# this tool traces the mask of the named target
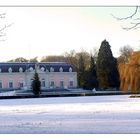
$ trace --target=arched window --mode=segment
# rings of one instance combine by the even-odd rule
[[[19,69],[19,72],[23,72],[23,68],[21,66]]]
[[[11,73],[12,72],[12,68],[11,67],[7,70]]]
[[[59,70],[61,72],[63,72],[63,68],[61,66]]]
[[[72,68],[70,66],[69,71],[70,72],[72,72]]]
[[[44,72],[45,68],[43,67],[41,67],[41,71]]]
[[[54,72],[54,68],[52,66],[50,69],[50,72]]]
[[[32,72],[33,71],[33,67],[31,67],[28,69]]]

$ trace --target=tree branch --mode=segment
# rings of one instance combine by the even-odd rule
[[[122,27],[122,29],[127,30],[127,31],[132,29],[136,29],[140,28],[138,25],[140,25],[140,22],[136,23],[130,23],[135,25],[131,26],[132,27]]]
[[[124,20],[131,19],[137,14],[138,10],[138,8],[140,8],[139,6],[136,6],[135,11],[133,12],[134,13],[126,17],[121,18],[117,17],[112,14],[110,15],[114,16],[112,17],[118,20]]]
[[[0,30],[0,37],[7,35],[3,32],[6,28],[10,27],[13,23],[12,23],[8,25],[6,25],[2,28]]]
[[[121,25],[122,29],[129,31],[128,30],[140,28],[139,24],[140,26],[140,18],[134,18],[135,16],[136,14],[137,16],[138,10],[140,7],[140,6],[136,6],[135,11],[130,15],[129,16],[120,18],[115,16],[112,14],[111,14],[113,17],[114,18],[117,20],[121,21],[124,20],[129,20],[130,19],[132,21],[137,21],[135,22],[131,22],[129,23],[133,26],[127,27],[122,27]]]
[[[3,31],[7,30],[5,29],[9,27],[14,23],[10,23],[12,24],[1,26],[0,29],[0,41],[5,41],[7,39],[3,36],[6,36],[6,33]],[[7,13],[0,13],[0,19],[1,19],[5,18],[6,14]]]
[[[135,18],[137,19],[133,19],[136,20],[140,20],[140,18]]]

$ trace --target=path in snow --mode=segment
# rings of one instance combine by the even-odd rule
[[[0,133],[30,133],[34,134],[38,133],[61,133],[65,134],[66,133],[70,134],[77,133],[85,133],[92,134],[99,133],[97,134],[106,133],[140,133],[140,98],[129,98],[129,95],[123,95],[121,96],[107,96],[71,97],[44,98],[35,99],[18,99],[4,100],[0,100]]]

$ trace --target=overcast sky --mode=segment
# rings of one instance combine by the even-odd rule
[[[140,44],[140,39],[139,37],[140,33],[140,29],[128,31],[123,30],[121,26],[129,26],[128,22],[119,22],[110,15],[113,14],[119,17],[127,16],[135,11],[135,7],[0,7],[0,13],[6,13],[5,19],[0,19],[0,24],[1,28],[5,23],[7,25],[13,23],[11,27],[7,28],[5,32],[6,32],[7,36],[1,39],[6,39],[5,41],[1,41],[0,44],[1,49],[0,54],[0,61],[5,61],[19,57],[24,57],[28,59],[38,56],[40,57],[48,55],[60,55],[70,51],[74,49],[78,52],[82,49],[89,51],[100,47],[101,42],[105,39],[110,43],[112,51],[114,56],[119,56],[119,48],[126,45],[129,45],[133,47],[138,48]]]

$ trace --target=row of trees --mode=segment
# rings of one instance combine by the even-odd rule
[[[105,40],[103,41],[102,41],[101,45],[98,51],[97,52],[97,48],[93,53],[89,53],[84,50],[78,53],[73,50],[68,53],[63,54],[65,55],[57,56],[48,56],[42,57],[41,62],[66,62],[72,64],[75,68],[77,72],[78,82],[79,87],[86,89],[100,88],[101,89],[115,88],[119,88],[120,84],[119,73],[117,67],[117,59],[113,57],[111,49],[111,47],[107,41]],[[10,60],[10,62],[26,62],[30,61],[23,58],[18,58],[14,60]],[[123,57],[127,54],[122,53],[121,57],[118,58],[119,61],[122,62],[122,60],[126,61],[126,57]],[[37,59],[37,57],[31,59],[30,62],[38,62]]]
[[[78,79],[78,83],[79,87],[86,89],[93,89],[93,88],[106,90],[104,89],[111,89],[115,88],[116,89],[127,90],[134,89],[136,92],[138,88],[139,90],[139,84],[138,79],[140,78],[136,75],[139,74],[133,71],[140,70],[136,67],[139,65],[139,53],[134,53],[133,49],[129,46],[125,46],[120,49],[120,55],[118,58],[114,58],[112,54],[111,47],[108,42],[105,40],[103,41],[102,41],[101,45],[98,51],[97,50],[92,53],[89,53],[84,50],[81,50],[83,51],[77,53],[73,50],[70,52],[60,56],[47,56],[42,58],[40,62],[66,62],[72,64],[75,68],[77,72]],[[40,91],[40,83],[39,78],[37,73],[36,72],[33,78],[32,87],[32,88],[35,95],[39,95]],[[27,60],[23,58],[18,58],[10,61],[11,62],[27,62],[30,60]],[[38,62],[36,57],[29,62]],[[133,68],[132,66],[133,63]]]
[[[41,62],[66,62],[72,64],[75,68],[77,72],[78,79],[78,83],[79,87],[86,89],[93,89],[93,88],[106,90],[104,89],[118,89],[125,90],[130,88],[130,85],[129,81],[134,84],[132,85],[131,86],[132,90],[135,86],[135,90],[137,90],[136,88],[140,86],[135,85],[138,83],[134,81],[136,80],[130,80],[130,78],[137,79],[137,78],[130,76],[129,80],[126,72],[126,68],[128,68],[129,70],[128,63],[132,64],[130,60],[131,56],[132,56],[133,50],[130,46],[125,46],[120,49],[120,55],[118,58],[114,58],[111,50],[111,46],[109,44],[106,40],[102,41],[101,45],[98,51],[97,50],[92,53],[89,53],[84,50],[81,50],[83,51],[77,53],[73,50],[70,52],[60,56],[50,56],[42,57]],[[32,85],[33,93],[38,96],[40,93],[40,83],[39,78],[37,73],[35,72],[33,79]],[[8,61],[11,62],[29,62],[29,60],[27,60],[23,58],[17,58],[13,60]],[[30,62],[38,62],[36,57],[30,60]],[[126,67],[124,70],[124,66]],[[137,61],[137,59],[135,56],[134,59],[135,57]],[[132,70],[131,73],[133,74]]]

